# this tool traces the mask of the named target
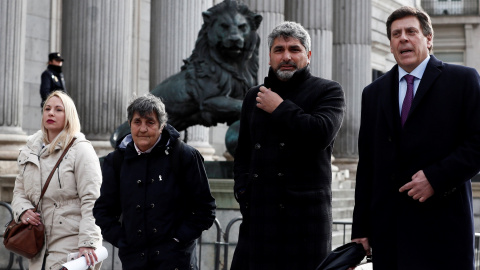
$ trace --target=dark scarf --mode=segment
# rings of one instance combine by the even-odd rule
[[[55,73],[56,73],[57,77],[61,72],[62,74],[62,66],[50,65],[49,64],[47,68],[51,71]]]

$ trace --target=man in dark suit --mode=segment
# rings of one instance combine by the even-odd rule
[[[61,90],[66,92],[65,82],[64,77],[62,71],[62,67],[64,59],[62,57],[59,52],[54,52],[49,54],[49,60],[47,68],[42,74],[41,77],[40,94],[42,99],[41,106],[43,109],[43,104],[50,93],[56,90]]]
[[[411,7],[402,7],[391,14],[387,21],[387,32],[391,49],[397,63],[391,70],[364,89],[362,99],[362,112],[359,139],[359,158],[353,219],[352,240],[363,244],[368,253],[372,252],[374,269],[397,269],[406,270],[451,269],[474,270],[474,230],[473,223],[471,178],[480,171],[480,78],[477,72],[471,68],[443,63],[430,54],[433,44],[433,31],[430,19],[426,13]]]

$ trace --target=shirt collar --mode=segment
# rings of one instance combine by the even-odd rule
[[[416,67],[413,71],[409,73],[399,66],[398,65],[399,81],[407,74],[413,75],[416,78],[420,79],[422,78],[425,71],[427,65],[430,59],[430,55],[428,55],[425,60]]]
[[[138,155],[149,153],[153,150],[153,148],[157,145],[160,140],[162,135],[160,134],[159,138],[157,140],[154,145],[150,148],[143,152],[137,147],[135,143],[134,144],[135,149]]]

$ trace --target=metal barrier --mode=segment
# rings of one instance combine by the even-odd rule
[[[242,221],[242,217],[236,217],[228,223],[224,232],[218,219],[215,219],[214,223],[216,230],[216,239],[214,243],[212,243],[214,246],[214,270],[219,270],[222,263],[220,260],[220,254],[221,248],[223,245],[223,265],[222,270],[228,270],[229,254],[228,249],[231,244],[230,241],[230,233],[233,225],[238,222]],[[25,270],[23,263],[23,257],[10,252],[9,262],[7,268],[1,269],[0,270],[11,270],[15,262],[17,262],[20,270]],[[480,233],[475,233],[475,269],[480,270]],[[333,221],[333,225],[339,225],[343,226],[343,243],[345,244],[347,241],[346,237],[347,233],[347,226],[351,226],[353,222],[345,221]],[[202,236],[197,240],[198,246],[198,269],[201,270],[202,254]],[[0,206],[5,207],[9,212],[11,218],[13,218],[13,212],[9,203],[4,202],[0,202]],[[114,263],[116,256],[114,256],[116,248],[112,246],[112,250],[110,254],[112,254],[112,270],[114,270]],[[3,239],[3,230],[1,235]]]
[[[25,270],[24,266],[23,265],[23,257],[16,254],[12,252],[9,252],[9,262],[5,270],[11,270],[13,266],[15,261],[18,263],[20,270]],[[11,207],[9,203],[3,202],[0,201],[0,206],[5,207],[8,211],[10,215],[10,216],[9,223],[12,218],[13,220],[13,212]],[[1,238],[3,238],[4,230],[4,228],[1,233]],[[9,224],[7,222],[7,224],[5,226]],[[16,257],[16,261],[15,259]]]

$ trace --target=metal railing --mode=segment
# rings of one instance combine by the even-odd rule
[[[450,16],[473,15],[479,15],[479,0],[422,0],[421,3],[422,8],[431,16]]]
[[[207,259],[202,256],[202,247],[207,244],[213,244],[214,248],[213,265],[215,270],[220,270],[221,265],[223,270],[228,270],[229,260],[229,247],[235,244],[230,242],[230,236],[231,230],[234,224],[242,220],[242,217],[237,217],[229,221],[224,232],[218,219],[215,219],[214,226],[216,233],[215,242],[211,243],[206,243],[202,241],[202,235],[198,240],[198,264],[199,270],[201,270],[201,261]],[[0,270],[9,270],[13,269],[14,264],[17,263],[19,268],[14,268],[16,269],[25,270],[22,257],[11,252],[10,251],[8,264],[6,268],[0,268]],[[475,269],[480,270],[480,233],[475,233]],[[337,226],[336,230],[340,227],[343,232],[343,245],[349,240],[346,239],[347,233],[347,226],[351,227],[352,222],[346,221],[333,221],[333,225]],[[13,213],[10,204],[4,202],[0,202],[0,207],[4,207],[8,210],[11,220],[13,217]],[[115,270],[114,267],[117,256],[111,256],[112,263],[111,264],[112,270]],[[110,255],[116,254],[116,248],[112,246]],[[220,259],[222,246],[223,248],[223,263]],[[3,230],[1,235],[3,239]],[[103,266],[102,269],[106,270]]]

